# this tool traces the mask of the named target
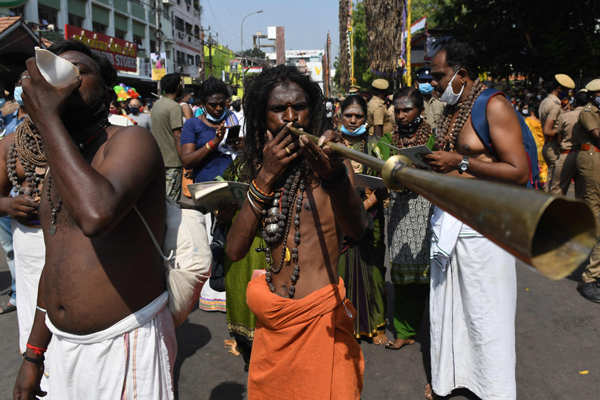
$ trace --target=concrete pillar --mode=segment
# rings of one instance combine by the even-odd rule
[[[64,30],[65,24],[68,24],[68,0],[60,0],[60,10],[58,10],[57,21],[57,25],[59,26],[55,27],[60,30]]]
[[[106,34],[109,36],[115,36],[114,16],[114,11],[112,7],[111,10],[109,12],[109,24],[107,28]]]
[[[39,25],[38,3],[38,0],[28,0],[25,5],[24,12],[25,22],[32,22]]]
[[[83,22],[83,28],[90,31],[93,31],[92,18],[92,2],[93,1],[89,0],[86,2],[86,6],[85,8],[86,12],[86,16]]]

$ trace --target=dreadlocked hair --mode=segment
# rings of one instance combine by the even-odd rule
[[[296,67],[283,65],[279,65],[275,67],[264,69],[259,75],[255,76],[249,84],[243,100],[243,106],[245,121],[245,146],[246,156],[254,177],[257,172],[257,167],[262,165],[263,149],[266,142],[266,115],[269,96],[276,85],[293,82],[302,88],[306,94],[309,106],[311,121],[309,131],[316,135],[320,135],[324,122],[324,100],[322,92],[318,84],[314,82],[307,76],[301,73]]]

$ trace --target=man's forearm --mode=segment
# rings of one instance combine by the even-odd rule
[[[482,178],[516,184],[525,184],[529,176],[529,171],[522,171],[510,164],[505,162],[488,162],[470,158],[469,163],[468,173],[478,178]]]

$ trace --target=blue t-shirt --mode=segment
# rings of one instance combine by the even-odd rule
[[[204,158],[201,164],[193,170],[194,179],[194,183],[215,180],[216,177],[222,175],[232,162],[232,158],[228,155],[221,153],[217,148]],[[208,126],[200,119],[193,118],[188,120],[184,123],[181,135],[181,146],[190,143],[194,143],[197,149],[205,146],[207,142],[216,137],[216,129]]]

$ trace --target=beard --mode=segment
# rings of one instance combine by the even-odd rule
[[[108,108],[106,97],[102,94],[92,95],[89,102],[84,101],[77,89],[67,98],[62,112],[61,117],[71,136],[77,136],[74,132],[79,132],[96,125],[107,118]]]

